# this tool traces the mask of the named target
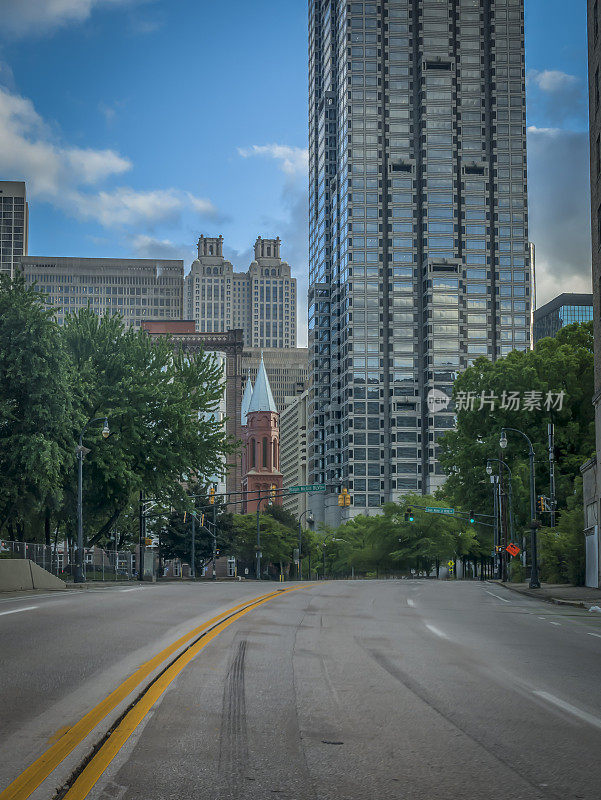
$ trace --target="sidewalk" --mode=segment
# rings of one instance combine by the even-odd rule
[[[527,583],[519,583],[503,582],[496,580],[489,580],[489,582],[502,586],[510,590],[551,603],[574,606],[588,609],[592,606],[601,606],[601,589],[577,586],[566,584],[543,584],[540,589],[530,589]]]

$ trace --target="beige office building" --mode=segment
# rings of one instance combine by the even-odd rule
[[[249,375],[254,386],[258,367],[263,356],[264,361],[277,409],[281,412],[284,407],[286,397],[299,395],[308,387],[308,348],[296,348],[292,349],[280,348],[253,348],[245,347],[242,354],[242,367],[243,375]]]
[[[297,305],[296,280],[291,277],[290,266],[280,258],[280,239],[265,239],[258,237],[254,246],[254,259],[245,273],[234,272],[233,264],[223,256],[223,237],[199,237],[198,244],[198,257],[192,263],[190,272],[185,278],[185,310],[187,319],[195,319],[197,330],[205,332],[223,332],[234,329],[243,329],[245,347],[296,348]]]
[[[280,467],[283,474],[283,486],[285,490],[292,486],[304,485],[308,484],[307,473],[307,409],[308,391],[306,390],[301,394],[295,397],[287,397],[284,407],[280,413]],[[285,496],[283,500],[283,507],[298,517],[307,511],[309,495],[304,493]]]
[[[21,258],[21,266],[28,283],[36,283],[38,289],[45,293],[49,303],[57,307],[57,320],[61,325],[66,315],[88,307],[100,315],[108,313],[121,315],[128,326],[139,328],[144,320],[180,320],[182,316],[183,290],[183,261],[175,260],[90,258],[29,256]]]
[[[12,275],[22,256],[27,255],[28,249],[28,206],[26,198],[26,182],[12,181],[0,181],[0,274],[5,273]]]

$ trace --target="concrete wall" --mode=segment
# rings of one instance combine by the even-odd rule
[[[54,590],[66,589],[66,584],[61,580],[45,570],[29,559],[0,559],[0,592],[39,589]]]

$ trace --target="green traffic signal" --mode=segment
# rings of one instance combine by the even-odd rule
[[[475,516],[473,511],[470,511],[469,514],[469,518],[470,524],[476,523],[475,522]]]

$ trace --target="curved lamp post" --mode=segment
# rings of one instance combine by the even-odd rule
[[[511,428],[501,428],[501,436],[499,444],[502,449],[506,448],[508,443],[506,433],[508,431],[515,432],[519,434],[527,441],[529,449],[530,473],[530,513],[531,519],[530,523],[531,533],[531,571],[529,588],[540,588],[540,583],[538,569],[537,538],[537,531],[538,523],[536,517],[535,488],[535,476],[534,459],[535,455],[532,443],[529,437],[522,430]]]
[[[77,517],[77,547],[78,549],[75,582],[80,583],[85,582],[84,556],[83,545],[83,505],[82,501],[83,487],[83,460],[84,456],[89,450],[83,446],[83,436],[88,427],[95,422],[104,422],[102,430],[102,435],[106,440],[110,433],[107,417],[98,417],[88,421],[80,433],[79,438],[79,444],[77,448],[78,462],[78,494]]]

